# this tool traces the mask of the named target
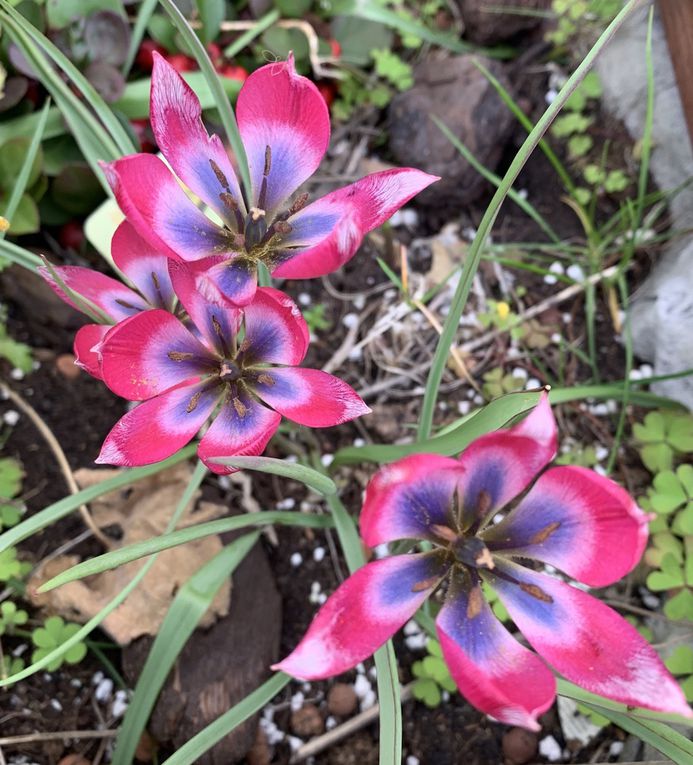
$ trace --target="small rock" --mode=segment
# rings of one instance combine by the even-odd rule
[[[336,683],[329,691],[327,697],[327,703],[330,713],[343,717],[351,715],[355,712],[358,700],[355,692],[352,686],[344,683]]]
[[[304,738],[308,738],[319,735],[324,731],[325,727],[323,719],[317,707],[312,704],[306,704],[300,709],[292,713],[290,721],[292,731],[298,736]]]
[[[58,765],[91,765],[91,761],[88,760],[80,754],[73,753],[65,756],[59,760]]]
[[[508,763],[515,765],[523,765],[531,760],[536,756],[538,745],[538,738],[537,734],[516,726],[504,733],[502,740],[502,750]]]
[[[144,730],[141,735],[134,755],[135,759],[140,762],[151,763],[154,759],[154,757],[158,748],[157,744],[147,730]]]
[[[258,727],[257,736],[256,740],[251,750],[247,753],[246,758],[248,765],[268,765],[271,761],[271,751],[265,734],[261,727]]]
[[[415,166],[429,173],[441,176],[441,180],[433,184],[415,198],[417,203],[430,206],[466,205],[475,200],[489,185],[477,171],[463,158],[430,117],[438,117],[482,164],[494,171],[515,125],[511,114],[493,87],[473,63],[477,56],[463,55],[447,58],[429,57],[415,68],[415,87],[395,96],[390,106],[388,118],[391,151],[399,164]],[[510,90],[510,86],[499,63],[489,59],[483,59],[484,65]]]
[[[81,373],[81,369],[75,363],[75,355],[66,353],[58,356],[55,361],[56,368],[66,379],[76,379]]]
[[[550,10],[551,0],[506,0],[498,5],[509,10],[504,13],[495,12],[491,7],[497,4],[491,0],[456,0],[465,24],[465,37],[476,44],[490,45],[509,40],[521,33],[525,33],[541,25],[542,19],[540,15],[531,12]]]

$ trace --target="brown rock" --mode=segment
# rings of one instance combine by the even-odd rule
[[[356,711],[358,701],[357,696],[352,686],[344,683],[337,683],[328,691],[327,701],[328,709],[331,714],[338,716],[348,716],[352,714]]]
[[[246,755],[246,760],[248,765],[269,765],[271,761],[271,750],[264,732],[260,727],[258,727],[256,740],[252,748]]]
[[[75,363],[75,356],[72,354],[61,354],[56,358],[55,363],[57,369],[62,375],[68,379],[76,379],[81,373],[81,369]]]
[[[395,96],[391,104],[388,118],[391,150],[400,165],[413,166],[442,178],[416,197],[417,202],[431,206],[465,205],[475,200],[490,185],[458,152],[430,117],[436,115],[479,161],[490,170],[495,169],[513,129],[513,117],[492,86],[474,64],[473,60],[480,60],[506,88],[511,89],[500,64],[491,60],[469,55],[442,58],[431,56],[415,69],[415,84],[413,88]]]
[[[504,0],[501,4],[495,0],[457,0],[465,26],[465,37],[476,44],[490,45],[509,40],[521,33],[526,33],[542,25],[542,19],[540,15],[531,15],[530,11],[547,11],[551,5],[551,0]],[[495,10],[500,6],[510,9],[507,13],[499,13]]]
[[[265,554],[257,544],[233,574],[233,592],[229,613],[207,630],[196,630],[187,642],[161,693],[147,728],[157,740],[176,749],[259,686],[269,675],[269,667],[278,657],[281,622],[281,602]],[[196,761],[196,765],[231,765],[242,760],[256,741],[258,714],[237,728]],[[123,667],[127,681],[134,685],[153,641],[146,636],[132,643],[123,650]]]
[[[510,765],[523,765],[533,759],[537,755],[538,741],[538,737],[536,733],[517,727],[515,727],[504,733],[502,740],[502,748],[506,761]]]
[[[91,765],[91,761],[88,760],[80,754],[73,753],[65,756],[59,760],[58,765]]]
[[[312,704],[305,704],[303,707],[292,713],[290,723],[292,731],[298,736],[304,738],[308,738],[319,735],[324,731],[325,727],[323,719],[317,707]]]

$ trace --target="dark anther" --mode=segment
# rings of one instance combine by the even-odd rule
[[[269,175],[271,167],[271,149],[269,145],[267,145],[265,150],[264,167],[263,172],[263,176],[266,177]]]
[[[482,519],[486,516],[490,509],[492,504],[491,496],[487,490],[480,490],[477,496],[476,509],[477,518]]]
[[[537,585],[520,582],[519,585],[522,590],[534,598],[543,602],[550,603],[554,602],[552,597],[538,586]]]
[[[284,221],[276,221],[272,227],[276,233],[283,235],[290,234],[293,228],[288,222]]]
[[[191,413],[197,406],[199,399],[202,395],[202,391],[197,391],[192,397],[186,408],[186,413]]]
[[[248,409],[247,408],[240,399],[236,397],[233,400],[233,405],[239,417],[243,418],[247,413]]]
[[[561,523],[557,521],[550,524],[543,528],[533,535],[530,541],[531,544],[540,544],[544,542],[550,536],[560,527]]]
[[[218,181],[223,188],[230,192],[229,182],[224,174],[217,164],[214,160],[210,159],[210,165]]]
[[[294,214],[304,208],[307,203],[309,197],[308,193],[304,193],[297,197],[294,201],[290,207],[288,213],[288,217]]]
[[[140,309],[128,302],[124,300],[120,299],[116,299],[115,302],[127,309],[129,309],[135,311],[139,311]]]
[[[168,351],[168,358],[174,361],[182,361],[189,360],[193,358],[193,353],[188,352]]]
[[[272,386],[275,384],[275,380],[267,373],[262,373],[258,375],[258,382],[265,385]]]

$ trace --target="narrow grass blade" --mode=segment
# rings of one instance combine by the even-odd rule
[[[113,765],[131,765],[137,747],[158,695],[185,644],[214,599],[219,589],[245,557],[258,539],[259,533],[250,533],[224,547],[215,557],[200,568],[178,591],[167,612],[149,652],[118,735],[112,760]]]
[[[636,719],[631,716],[605,709],[600,706],[587,704],[600,714],[609,719],[618,726],[651,745],[678,765],[690,765],[693,761],[693,745],[689,739],[670,727],[661,723],[650,720],[644,720]]]
[[[122,68],[122,73],[124,77],[128,76],[134,62],[151,17],[158,3],[158,0],[142,0],[137,15],[135,23],[132,29],[131,37],[127,56]]]
[[[617,30],[643,0],[629,0],[588,53],[534,127],[517,153],[485,212],[464,264],[460,280],[438,342],[427,381],[418,429],[418,441],[428,437],[431,431],[436,400],[450,348],[454,340],[456,331],[470,291],[474,275],[478,267],[486,241],[500,208],[510,189],[530,155],[550,125],[592,66],[595,59]]]
[[[486,168],[473,154],[451,131],[436,115],[430,115],[433,121],[454,147],[473,168],[483,177],[497,188],[502,181],[497,175]],[[560,239],[556,233],[534,206],[511,187],[508,191],[508,197],[519,206],[522,211],[535,222],[554,243],[559,243]]]
[[[261,709],[289,683],[291,678],[280,672],[275,674],[261,686],[197,734],[161,764],[164,765],[191,765],[199,761],[200,756],[210,749],[225,736]]]
[[[33,271],[38,267],[42,265],[42,261],[40,257],[34,253],[12,242],[6,241],[0,237],[0,258],[4,258],[11,262]]]
[[[245,150],[242,143],[235,116],[218,75],[214,69],[204,46],[184,16],[172,0],[159,0],[162,6],[181,35],[186,45],[196,60],[214,97],[215,106],[218,111],[237,162],[244,189],[246,194],[250,193],[250,178]]]
[[[39,588],[40,592],[46,592],[73,581],[123,565],[137,559],[211,535],[220,534],[253,526],[276,525],[298,526],[309,528],[329,528],[335,524],[329,515],[311,515],[295,511],[269,511],[257,513],[249,513],[192,526],[135,543],[86,560],[57,575]]]
[[[104,619],[118,607],[138,585],[154,564],[157,556],[152,556],[141,568],[129,583],[99,612],[66,641],[38,661],[25,668],[20,672],[0,681],[0,687],[15,683],[41,670],[57,658],[63,655],[74,645],[83,640],[97,627],[102,623]],[[206,468],[203,463],[199,462],[167,525],[167,531],[174,529],[203,479],[207,472]]]
[[[15,183],[3,214],[10,224],[22,197],[25,193],[30,174],[38,153],[48,117],[50,106],[50,99],[47,99],[40,113],[40,117],[28,148],[25,159]],[[4,238],[5,232],[0,231],[0,238]]]
[[[324,496],[335,494],[337,489],[333,481],[322,473],[307,466],[282,460],[259,456],[236,456],[214,459],[213,462],[217,464],[272,474],[291,479],[302,483]]]
[[[261,17],[253,27],[242,34],[232,43],[227,46],[224,50],[225,57],[230,58],[234,57],[274,23],[280,19],[280,14],[279,10],[275,8]]]
[[[12,8],[6,0],[2,0],[2,7],[29,38],[60,68],[70,81],[80,92],[97,115],[115,148],[116,155],[132,153],[137,150],[131,138],[116,116],[100,94],[89,81],[60,49],[25,19],[19,12]]]
[[[37,532],[78,509],[82,504],[86,504],[110,491],[123,487],[173,466],[194,455],[196,450],[196,445],[192,443],[165,461],[152,465],[124,470],[119,474],[94,486],[89,487],[75,494],[64,498],[29,517],[0,535],[0,552],[16,544]]]

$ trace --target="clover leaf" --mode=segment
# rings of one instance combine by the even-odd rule
[[[15,627],[26,624],[28,617],[27,612],[21,609],[18,609],[15,603],[11,601],[4,601],[0,606],[0,635],[5,634],[12,634]]]
[[[22,484],[23,472],[20,463],[16,460],[12,458],[2,458],[0,461],[0,498],[5,499],[10,499],[14,497],[19,493]]]
[[[672,469],[674,456],[678,454],[685,454],[693,452],[693,416],[680,410],[673,411],[660,410],[648,413],[642,424],[634,424],[633,433],[638,446],[641,458],[646,467],[653,473]]]
[[[4,656],[0,655],[0,679],[5,680],[9,677],[16,674],[24,669],[25,663],[23,659],[19,657]]]
[[[32,663],[37,662],[61,646],[79,631],[80,625],[72,623],[65,623],[60,616],[52,616],[45,621],[44,626],[33,631],[32,640],[36,648],[32,655]],[[87,651],[86,645],[80,641],[68,649],[61,655],[53,659],[46,667],[49,672],[57,669],[65,662],[69,664],[77,664],[83,659]]]
[[[663,609],[665,614],[669,619],[676,620],[684,620],[693,621],[693,592],[688,588],[682,590],[666,602]]]
[[[497,398],[511,392],[523,389],[524,383],[524,378],[510,374],[505,374],[502,368],[498,367],[489,371],[483,375],[483,380],[482,391],[486,398],[491,399]]]
[[[10,547],[0,553],[0,582],[6,582],[11,579],[20,577],[22,573],[23,569],[21,561],[17,559],[17,549]]]
[[[427,643],[428,656],[412,665],[412,671],[416,679],[413,684],[412,691],[415,698],[421,701],[430,708],[436,708],[442,701],[442,691],[454,692],[456,688],[455,682],[450,675],[448,668],[442,656],[442,650],[438,641],[430,639]]]
[[[673,652],[665,662],[665,664],[671,673],[675,676],[682,679],[680,683],[686,697],[689,702],[693,702],[693,647],[686,645],[679,645]]]

